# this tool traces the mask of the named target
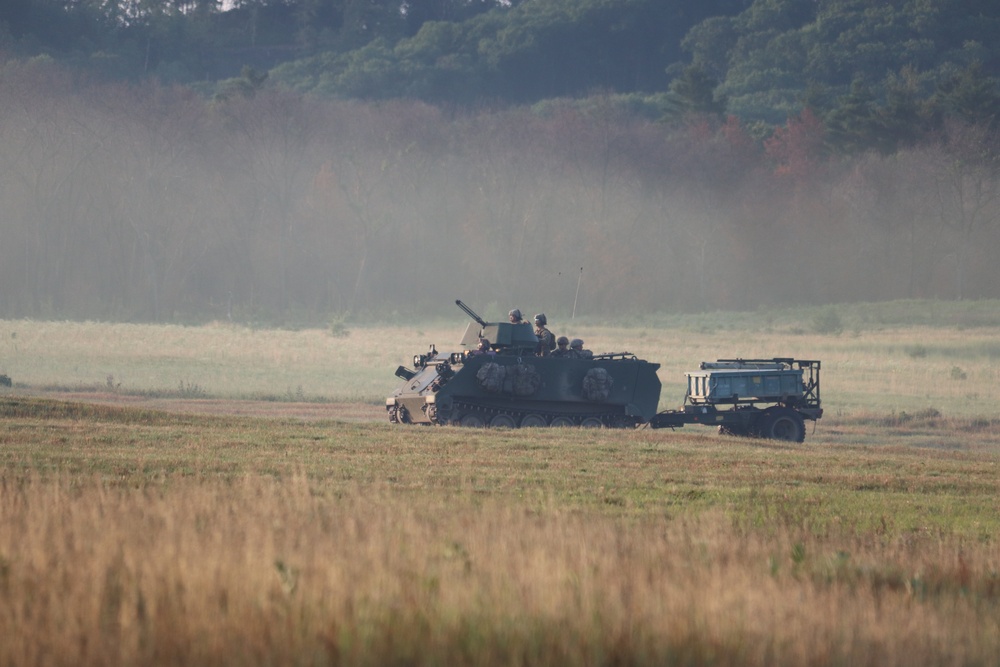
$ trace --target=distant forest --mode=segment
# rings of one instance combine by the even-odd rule
[[[203,93],[224,94],[267,75],[272,85],[328,98],[377,100],[407,98],[445,106],[491,106],[534,103],[560,97],[581,98],[596,92],[631,96],[633,109],[673,119],[693,111],[736,115],[742,120],[778,125],[808,106],[837,131],[830,141],[842,139],[848,146],[861,135],[881,130],[889,144],[920,131],[951,113],[973,120],[993,118],[997,111],[996,76],[1000,75],[1000,4],[992,0],[604,0],[236,0],[224,3],[220,0],[6,0],[0,8],[0,50],[18,58],[48,57],[107,79],[191,85]]]
[[[566,313],[581,285],[581,311],[609,315],[652,310],[696,310],[914,297],[1000,297],[1000,155],[1000,3],[977,0],[887,2],[779,0],[244,0],[223,4],[214,0],[5,0],[0,18],[0,317],[63,317],[143,321],[233,320],[289,324],[447,308],[456,297]]]

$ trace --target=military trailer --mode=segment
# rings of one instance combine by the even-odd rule
[[[699,371],[687,372],[687,390],[684,405],[680,410],[669,410],[658,413],[648,422],[652,428],[679,427],[692,423],[718,426],[722,434],[757,437],[802,442],[805,436],[805,420],[815,421],[822,417],[820,390],[820,361],[785,358],[767,359],[727,359],[701,363]]]
[[[822,417],[819,390],[820,361],[804,361],[785,358],[747,360],[733,359],[702,363],[699,370],[687,373],[688,387],[682,409],[657,412],[661,389],[657,363],[645,361],[628,352],[600,353],[589,358],[536,356],[538,340],[528,323],[486,322],[458,299],[455,303],[473,319],[456,349],[440,353],[433,344],[427,353],[413,356],[413,369],[399,365],[395,373],[403,382],[386,401],[387,414],[392,423],[506,427],[631,427],[674,428],[690,424],[714,425],[724,434],[803,441],[806,421]]]

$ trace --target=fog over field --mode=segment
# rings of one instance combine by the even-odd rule
[[[183,88],[81,82],[44,63],[10,63],[0,69],[0,318],[59,318],[146,321],[324,322],[337,317],[384,319],[419,311],[451,314],[455,297],[476,304],[518,304],[526,310],[611,316],[646,311],[690,311],[928,297],[949,299],[1000,297],[1000,267],[992,256],[1000,237],[996,137],[980,126],[951,124],[933,141],[887,156],[838,157],[824,152],[821,126],[806,112],[762,142],[735,120],[661,124],[630,116],[609,99],[594,97],[590,104],[458,113],[413,102],[364,103],[317,100],[267,89],[208,101]]]

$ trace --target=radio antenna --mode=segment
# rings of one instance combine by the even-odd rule
[[[582,279],[583,266],[581,266],[579,271],[577,284],[573,307],[572,311],[571,320],[574,320],[578,301],[580,286]]]

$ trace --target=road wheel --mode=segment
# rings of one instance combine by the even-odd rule
[[[517,427],[517,424],[515,420],[512,416],[505,414],[498,414],[491,419],[490,426],[494,428],[502,428],[513,429]]]
[[[520,425],[522,428],[543,427],[547,426],[547,422],[543,416],[538,414],[533,413],[525,416],[521,421]]]
[[[459,420],[459,425],[466,427],[481,428],[485,426],[485,419],[481,414],[473,412],[463,415]]]
[[[765,411],[761,421],[761,435],[766,438],[800,443],[804,441],[805,435],[805,423],[803,417],[793,409],[781,407],[769,409]]]
[[[397,415],[398,423],[404,424],[408,424],[413,423],[409,412],[405,406],[398,406]]]
[[[599,418],[593,417],[582,419],[580,426],[584,428],[603,428],[604,426],[603,422]]]
[[[558,416],[552,419],[550,423],[550,427],[571,427],[575,425],[571,418]]]

